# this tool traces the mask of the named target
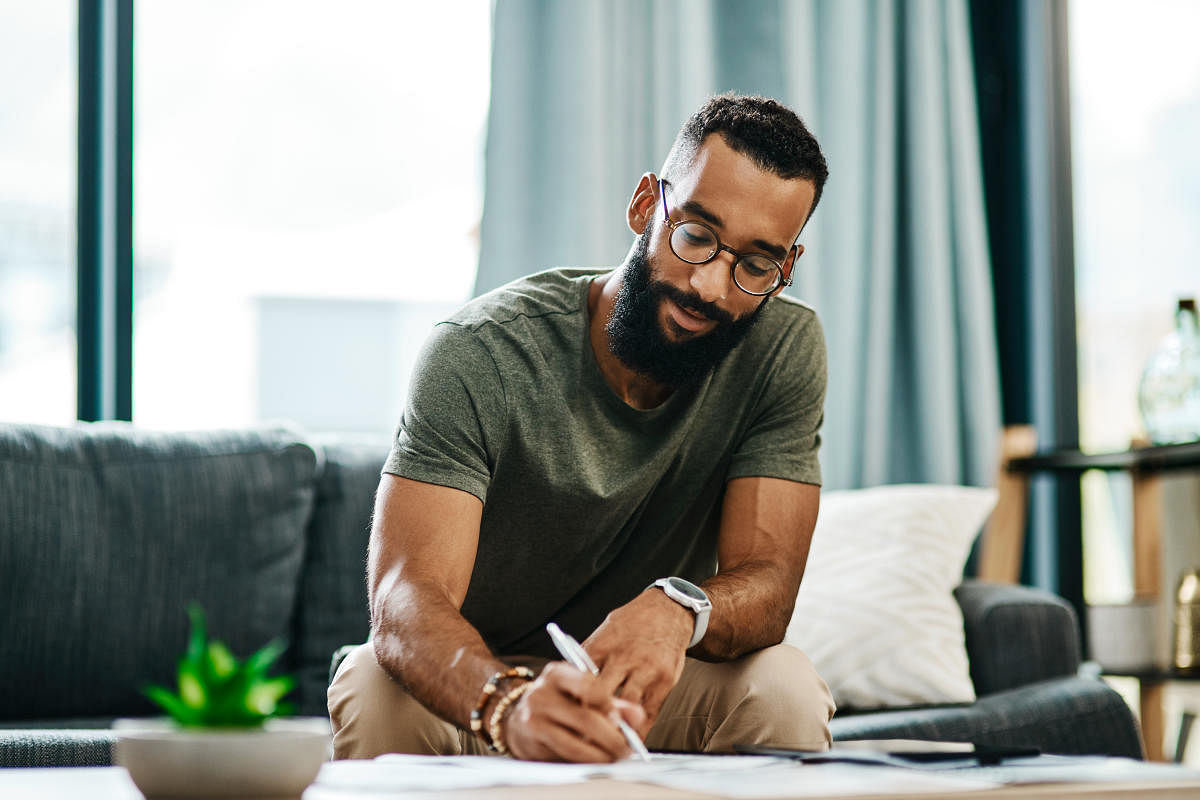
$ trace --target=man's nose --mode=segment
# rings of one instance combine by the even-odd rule
[[[704,302],[718,303],[726,298],[728,292],[733,263],[736,256],[722,250],[714,259],[704,264],[694,265],[691,272],[690,281],[691,288]]]

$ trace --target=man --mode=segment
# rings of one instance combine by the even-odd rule
[[[659,176],[643,174],[626,211],[637,241],[617,271],[553,270],[528,277],[476,299],[436,328],[414,374],[412,391],[378,491],[368,564],[373,639],[346,659],[329,691],[336,757],[371,757],[381,752],[480,753],[493,749],[527,759],[607,762],[630,754],[617,722],[627,721],[652,749],[723,751],[752,742],[819,750],[828,746],[832,698],[802,652],[780,643],[789,622],[817,515],[820,475],[817,457],[825,382],[825,345],[814,311],[780,296],[804,248],[795,242],[818,200],[828,171],[817,143],[794,113],[768,99],[728,95],[712,98],[683,126]],[[558,660],[544,626],[552,620],[581,640],[600,671],[595,678]]]

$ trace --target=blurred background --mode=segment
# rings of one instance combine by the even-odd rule
[[[457,305],[516,276],[552,266],[616,266],[632,242],[623,209],[641,173],[658,170],[679,124],[710,94],[728,90],[768,94],[797,109],[823,143],[832,171],[824,201],[802,238],[807,250],[791,292],[817,307],[829,338],[831,374],[823,453],[828,489],[920,480],[991,485],[1002,425],[1034,423],[1042,445],[1118,451],[1142,433],[1135,396],[1143,363],[1172,326],[1176,298],[1200,295],[1200,48],[1200,5],[1190,0],[757,0],[581,0],[316,1],[0,0],[0,421],[47,424],[116,417],[159,428],[227,427],[286,417],[311,430],[389,436],[403,407],[409,371],[429,327]],[[1027,579],[1077,600],[1127,599],[1130,589],[1129,491],[1121,476],[1088,475],[1082,485],[1043,480],[1036,490]]]

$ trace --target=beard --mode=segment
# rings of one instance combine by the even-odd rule
[[[657,382],[676,389],[697,383],[723,359],[746,335],[758,319],[767,298],[752,312],[737,318],[718,306],[652,277],[648,255],[648,238],[644,233],[638,239],[628,259],[614,305],[605,326],[610,350],[626,367]],[[663,298],[668,298],[683,308],[716,321],[717,325],[706,334],[676,342],[669,339],[659,323],[658,316]]]

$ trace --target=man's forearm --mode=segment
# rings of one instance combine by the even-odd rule
[[[442,590],[434,584],[417,581],[397,580],[373,598],[372,609],[375,654],[382,668],[398,681],[420,702],[440,717],[468,729],[470,713],[478,699],[482,688],[491,675],[505,667],[491,652],[476,629],[467,622]]]
[[[722,661],[737,658],[749,652],[782,642],[793,611],[800,578],[792,575],[779,564],[763,562],[747,562],[719,573],[701,584],[713,605],[707,632],[704,639],[688,654],[705,660]]]

